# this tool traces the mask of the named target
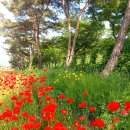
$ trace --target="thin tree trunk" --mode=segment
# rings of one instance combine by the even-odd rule
[[[37,45],[38,59],[38,66],[41,70],[42,66],[42,56],[41,47],[39,39],[39,24],[36,24],[35,29],[35,40]]]
[[[66,68],[68,66],[70,57],[71,47],[71,26],[70,13],[71,15],[70,11],[69,4],[66,0],[62,0],[62,3],[65,15],[67,19],[68,27],[68,42],[67,51],[66,64]]]
[[[33,58],[34,60],[33,54],[34,56],[33,49],[33,45],[32,43],[29,47],[30,58],[29,69],[33,68]]]
[[[73,42],[71,46],[71,42],[70,44],[71,40],[70,37],[71,37],[70,33],[72,32],[68,33],[69,38],[68,42],[69,40],[68,45],[68,50],[66,62],[66,67],[68,68],[71,64],[73,60],[74,56],[75,46],[76,46],[76,42],[78,35],[79,27],[80,19],[82,15],[85,10],[89,5],[89,4],[91,1],[92,0],[88,0],[85,5],[81,10],[78,15],[76,22],[75,32]],[[71,27],[70,20],[69,5],[66,6],[68,9],[68,18],[67,15],[65,7],[65,3],[64,4],[65,0],[63,0],[63,3],[64,11],[66,15],[67,21],[69,21],[68,24],[68,32],[71,30],[69,30]]]
[[[130,0],[128,0],[128,5],[126,10],[125,13],[124,19],[120,30],[118,36],[116,44],[111,55],[109,60],[108,61],[106,66],[102,72],[104,76],[108,76],[115,68],[117,64],[121,54],[122,48],[123,50],[124,42],[126,35],[130,22]]]

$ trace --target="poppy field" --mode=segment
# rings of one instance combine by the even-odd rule
[[[45,69],[40,71],[36,70],[23,72],[0,71],[0,129],[7,130],[98,130],[102,129],[107,130],[130,130],[130,88],[129,79],[128,79],[121,75],[114,75],[104,80],[103,77],[97,74],[86,74],[83,72],[79,72],[60,70],[49,70]]]

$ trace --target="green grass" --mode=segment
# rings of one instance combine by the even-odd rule
[[[60,110],[59,111],[62,109],[66,109],[70,111],[70,112],[75,111],[76,115],[73,115],[72,120],[67,121],[69,122],[63,122],[67,125],[66,123],[71,124],[72,124],[74,120],[78,118],[84,114],[98,118],[104,119],[108,124],[112,123],[110,119],[114,116],[107,110],[107,104],[113,101],[118,101],[122,104],[121,108],[124,108],[123,103],[126,101],[130,101],[130,80],[128,75],[117,73],[117,72],[112,74],[111,76],[107,78],[103,77],[100,73],[88,73],[79,71],[69,70],[64,69],[60,68],[62,69],[51,69],[46,73],[42,70],[36,70],[38,69],[30,70],[35,73],[37,77],[42,77],[47,74],[47,79],[46,84],[49,85],[54,86],[55,90],[49,93],[50,96],[51,94],[54,98],[58,99],[56,98],[62,93],[64,94],[66,98],[71,97],[74,101],[73,105],[68,105],[68,103],[58,102],[58,106],[60,106]],[[33,104],[31,104],[22,108],[22,111],[29,111],[31,115],[36,114],[39,118],[40,116],[39,112],[40,114],[42,108],[38,107],[38,104],[39,100],[37,96],[37,92],[35,89],[37,88],[33,88],[32,90],[34,94],[33,97]],[[94,115],[91,115],[91,114],[87,112],[87,109],[83,110],[78,108],[78,104],[83,102],[87,102],[88,106],[94,106],[98,109],[97,110]],[[123,125],[124,122],[122,122],[118,125],[117,130],[118,130],[122,127],[121,124]],[[125,123],[124,128],[130,128],[130,127],[129,123]],[[88,96],[84,98],[83,94],[84,92],[88,92]],[[61,121],[61,116],[59,113],[61,112],[57,112],[57,116]],[[125,122],[125,120],[130,121],[129,117],[126,118],[122,117]],[[31,71],[27,70],[24,73],[28,74],[29,76],[30,72]],[[10,102],[7,96],[6,101]],[[115,116],[120,116],[118,112]],[[40,83],[38,82],[37,86],[40,86]],[[7,130],[8,130],[9,125],[7,125]],[[22,71],[18,73],[23,73]],[[86,124],[88,123],[87,121]]]

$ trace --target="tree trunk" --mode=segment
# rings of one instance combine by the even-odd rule
[[[80,19],[82,15],[85,10],[89,5],[89,4],[91,1],[92,0],[88,0],[85,4],[84,6],[80,11],[77,18],[76,23],[75,32],[73,42],[71,46],[71,25],[70,16],[70,12],[69,3],[65,1],[67,0],[63,0],[62,2],[64,10],[68,23],[68,48],[66,62],[66,66],[67,68],[71,65],[72,61],[73,61],[75,48],[76,44],[76,39],[77,41],[79,27]]]
[[[33,68],[33,58],[34,60],[33,54],[34,56],[33,49],[33,45],[32,43],[29,47],[30,58],[29,69]]]
[[[39,39],[39,24],[36,24],[35,29],[35,40],[37,45],[38,59],[38,66],[41,70],[42,66],[42,58],[41,45]]]
[[[117,64],[121,54],[122,48],[123,50],[124,42],[126,35],[130,22],[130,0],[128,0],[128,5],[126,10],[125,13],[124,19],[120,30],[118,36],[116,44],[111,55],[109,60],[108,61],[106,66],[102,72],[104,76],[108,76],[115,68]]]

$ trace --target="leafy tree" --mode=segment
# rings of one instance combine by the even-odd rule
[[[30,1],[26,0],[22,0],[24,1],[19,0],[15,1],[16,0],[11,0],[9,4],[6,4],[6,6],[9,10],[15,14],[17,22],[18,21],[20,21],[26,23],[26,25],[31,24],[32,25],[31,28],[26,28],[27,30],[31,29],[32,32],[33,30],[33,34],[37,49],[38,59],[38,63],[40,69],[42,66],[42,58],[41,45],[39,36],[41,32],[45,27],[45,26],[41,28],[41,24],[47,15],[48,16],[50,14],[50,10],[49,7],[50,1],[48,0],[28,0]],[[28,21],[28,24],[26,22],[24,21]]]

